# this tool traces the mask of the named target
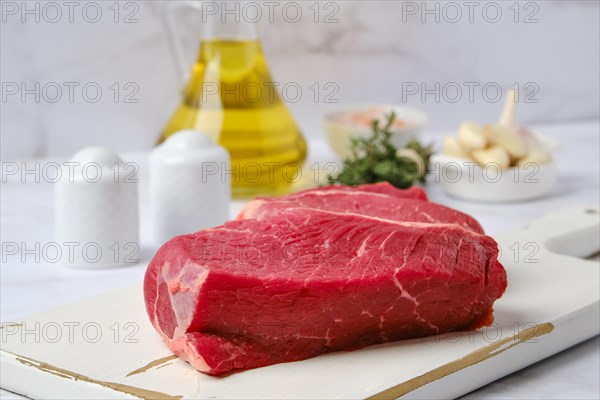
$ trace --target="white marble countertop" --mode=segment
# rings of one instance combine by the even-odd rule
[[[98,294],[138,283],[142,280],[146,264],[156,248],[152,246],[144,168],[147,154],[132,154],[128,159],[140,163],[141,231],[141,263],[124,268],[105,270],[74,270],[30,257],[23,263],[19,256],[6,256],[3,248],[0,275],[0,322],[10,322],[26,316],[83,299]],[[535,201],[510,204],[490,204],[472,203],[449,198],[436,183],[428,185],[427,191],[431,199],[469,213],[479,220],[490,235],[517,228],[556,209],[575,204],[600,204],[600,126],[597,120],[567,124],[536,127],[535,132],[555,137],[562,142],[557,156],[559,183],[551,196]],[[600,397],[600,339],[596,337],[575,347],[478,390],[464,397],[471,399],[529,399],[533,398],[548,399],[596,399]],[[53,188],[51,183],[35,182],[30,178],[25,184],[11,179],[1,187],[1,226],[2,243],[26,243],[32,247],[37,241],[42,245],[53,241]],[[310,161],[326,161],[331,155],[324,141],[313,141],[311,145]],[[2,390],[0,394],[1,399],[16,399],[22,397]],[[242,203],[233,202],[232,215],[241,207]],[[429,135],[433,138],[440,135]]]

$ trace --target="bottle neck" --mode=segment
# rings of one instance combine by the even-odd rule
[[[221,2],[217,10],[204,8],[202,20],[203,24],[202,39],[206,41],[219,40],[244,41],[255,41],[259,40],[256,22],[251,22],[243,12],[245,3],[243,0],[229,3]]]

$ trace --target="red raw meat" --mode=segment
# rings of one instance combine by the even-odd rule
[[[317,191],[319,192],[332,190],[335,191],[353,192],[360,191],[365,192],[385,194],[393,197],[426,201],[428,201],[428,198],[424,190],[420,187],[413,186],[413,187],[406,189],[399,189],[387,182],[380,182],[382,183],[360,185],[355,187],[342,185],[334,185],[306,190],[300,193],[309,193]]]
[[[302,207],[287,207],[265,220],[249,219],[230,222],[219,227],[172,239],[161,248],[149,265],[144,282],[145,303],[150,320],[171,350],[201,372],[218,375],[231,371],[305,359],[332,351],[358,349],[373,344],[458,330],[474,329],[492,323],[492,305],[506,289],[506,274],[498,259],[498,248],[494,239],[455,224],[439,223],[400,222],[357,214],[336,212]]]
[[[398,221],[436,223],[454,223],[478,233],[484,234],[483,229],[475,219],[458,211],[439,204],[384,194],[380,192],[370,192],[358,190],[337,190],[335,186],[319,190],[315,189],[277,198],[262,198],[249,202],[240,213],[236,219],[266,219],[278,214],[282,209],[299,206],[339,212],[357,213],[370,216]],[[404,192],[397,189],[393,190],[400,192]]]

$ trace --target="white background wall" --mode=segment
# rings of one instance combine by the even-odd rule
[[[273,22],[269,21],[267,4],[257,2],[263,13],[259,26],[274,79],[282,84],[295,82],[304,90],[301,99],[290,106],[307,137],[321,136],[320,119],[323,112],[340,104],[377,102],[402,103],[424,109],[429,115],[429,128],[453,131],[460,121],[469,118],[483,122],[496,119],[502,102],[494,102],[494,86],[499,85],[505,90],[516,83],[523,93],[538,89],[531,102],[520,105],[519,116],[523,122],[549,122],[563,120],[599,118],[599,3],[595,1],[522,1],[473,2],[472,16],[466,3],[378,1],[339,1],[318,3],[319,21],[315,24],[314,1],[301,2],[302,16],[298,22],[289,22],[294,15],[294,6],[288,6],[287,21],[283,14],[284,2],[276,2]],[[22,2],[2,1],[0,50],[2,91],[1,114],[1,159],[50,155],[67,155],[87,145],[101,145],[124,151],[151,148],[159,132],[179,100],[180,82],[162,22],[162,1],[118,2],[119,16],[115,24],[114,1],[75,2],[71,22],[68,7],[61,0],[48,7],[47,2],[27,2],[26,7],[35,12],[26,14]],[[194,31],[200,26],[189,12],[181,20],[182,29],[188,33],[188,52],[193,60],[197,47]],[[316,102],[310,87],[316,81],[321,88],[330,81],[340,89],[334,97],[339,104],[326,103],[323,89]],[[82,89],[87,82],[100,87],[103,95],[95,104],[83,96]],[[413,85],[435,88],[438,82],[438,95],[408,95],[406,88]],[[22,96],[21,88],[35,88],[36,81],[40,84],[39,103],[33,94]],[[133,97],[138,103],[125,103],[125,96],[134,87],[140,88]],[[323,23],[324,16],[332,11],[337,22]],[[133,12],[137,22],[124,23],[125,16]],[[56,85],[62,87],[62,96],[54,103]],[[103,14],[94,24],[85,20],[94,20],[97,7]],[[463,88],[462,97],[454,99],[456,86]],[[67,86],[76,84],[71,101]],[[468,85],[478,85],[469,99]],[[486,83],[491,88],[486,96],[481,89]],[[121,88],[116,101],[114,82]],[[57,8],[63,15],[54,23]],[[439,11],[422,15],[425,8]],[[88,95],[93,98],[94,90],[90,87]]]

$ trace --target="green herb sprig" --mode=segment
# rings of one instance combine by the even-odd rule
[[[417,182],[425,183],[430,158],[433,152],[431,145],[424,146],[417,139],[411,139],[403,149],[397,149],[391,142],[392,133],[391,128],[396,117],[395,113],[391,112],[387,117],[386,123],[381,127],[379,120],[372,121],[372,136],[365,138],[351,138],[351,156],[343,161],[341,172],[327,177],[327,184],[340,184],[352,186],[386,181],[399,188],[408,188]]]

